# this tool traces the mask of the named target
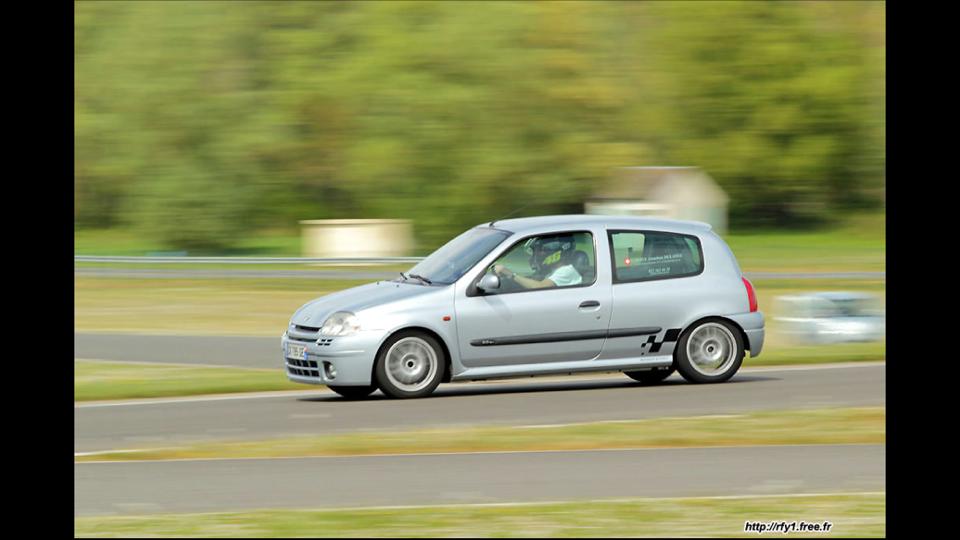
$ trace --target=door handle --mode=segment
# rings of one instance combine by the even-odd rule
[[[589,300],[591,301],[584,301],[580,303],[579,308],[599,307],[600,305],[599,301],[593,300]]]

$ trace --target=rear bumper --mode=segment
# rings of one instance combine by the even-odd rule
[[[747,343],[745,343],[745,348],[750,351],[750,357],[757,357],[761,352],[763,347],[765,336],[764,316],[762,312],[753,312],[734,315],[726,317],[737,323],[743,329],[747,339]]]
[[[751,330],[745,331],[749,345],[750,357],[755,357],[759,355],[763,347],[765,335],[765,330],[761,328],[762,329]]]

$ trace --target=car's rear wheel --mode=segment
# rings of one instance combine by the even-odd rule
[[[720,319],[706,319],[695,324],[681,336],[674,354],[677,369],[686,380],[696,383],[713,383],[726,381],[734,375],[741,365],[744,357],[744,344],[739,330],[727,321]]]
[[[367,396],[377,389],[375,385],[365,386],[328,386],[329,389],[342,396],[349,399],[355,399],[362,398]]]
[[[676,370],[672,366],[667,369],[657,369],[638,371],[624,372],[625,375],[643,384],[656,384],[661,382],[671,375]]]
[[[437,387],[443,378],[445,369],[445,358],[443,349],[435,338],[423,332],[417,331],[404,331],[396,334],[387,340],[378,353],[374,370],[374,379],[384,394],[396,398],[413,398],[428,395]]]

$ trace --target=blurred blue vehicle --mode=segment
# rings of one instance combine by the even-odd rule
[[[731,250],[707,223],[621,216],[574,215],[501,220],[476,226],[455,238],[394,280],[371,283],[315,299],[294,312],[280,344],[288,379],[297,382],[325,385],[346,397],[364,397],[378,388],[386,395],[400,398],[426,396],[442,382],[585,372],[621,371],[643,383],[657,383],[676,371],[691,382],[723,382],[737,373],[747,349],[757,357],[764,342],[764,322],[752,284],[745,279]]]

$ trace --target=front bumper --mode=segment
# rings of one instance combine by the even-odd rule
[[[351,336],[333,337],[320,336],[316,333],[292,327],[281,337],[281,356],[287,378],[294,382],[307,384],[347,386],[366,386],[372,384],[372,373],[377,351],[383,337],[381,332],[362,331]],[[305,357],[293,357],[289,354],[291,344],[304,347]]]

